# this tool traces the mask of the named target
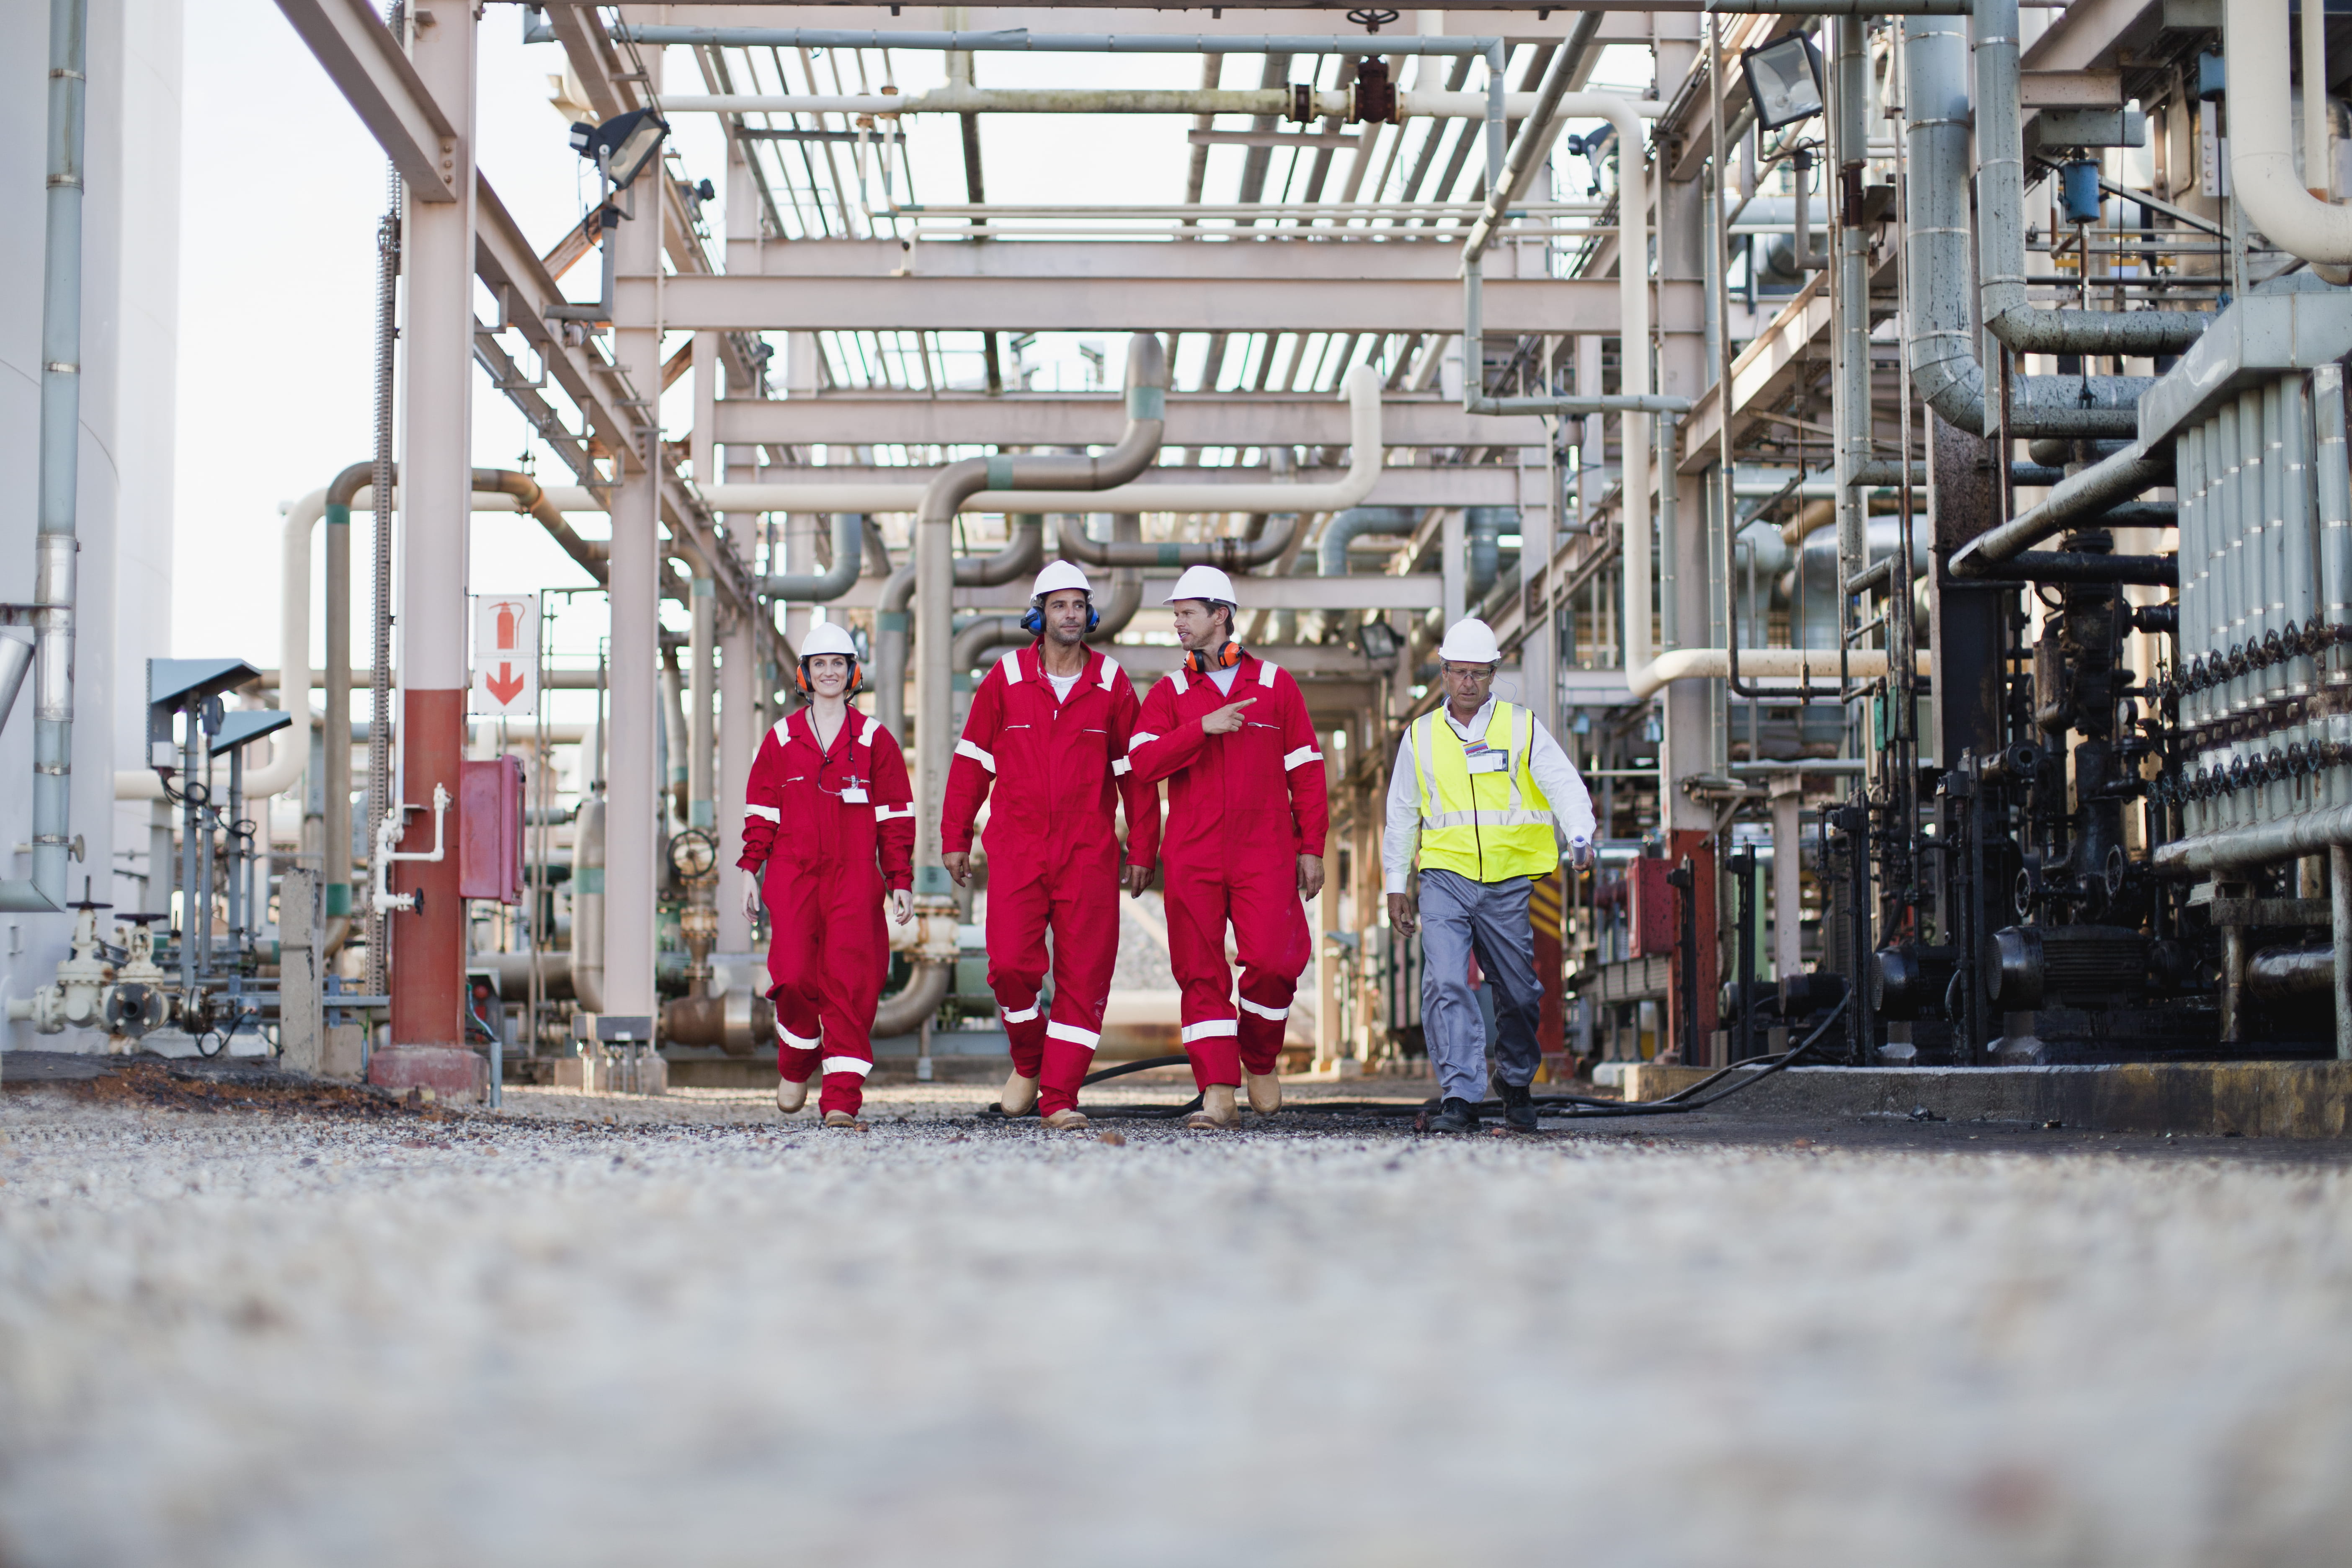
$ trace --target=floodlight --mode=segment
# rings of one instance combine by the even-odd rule
[[[1362,653],[1367,658],[1376,661],[1386,661],[1395,658],[1401,646],[1398,634],[1385,618],[1374,617],[1363,621],[1359,629],[1359,641]]]
[[[602,163],[615,191],[625,189],[655,157],[670,127],[649,109],[641,109],[615,117],[597,126],[579,121],[571,127],[571,146],[584,159]]]
[[[1743,52],[1740,64],[1762,129],[1770,130],[1821,113],[1824,106],[1822,67],[1811,40],[1802,34],[1790,34],[1768,45]]]

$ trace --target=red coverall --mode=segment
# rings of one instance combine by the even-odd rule
[[[740,868],[760,875],[772,929],[769,965],[777,1023],[779,1071],[789,1081],[803,1082],[822,1068],[819,1110],[856,1113],[873,1061],[870,1029],[889,963],[883,902],[886,890],[910,889],[914,819],[908,774],[899,745],[885,728],[853,707],[828,751],[819,747],[805,708],[790,715],[765,736],[749,774]]]
[[[948,775],[940,828],[943,853],[970,852],[973,819],[993,786],[993,803],[983,836],[989,871],[986,935],[990,985],[999,1003],[1015,1069],[1040,1079],[1040,1115],[1072,1108],[1100,1035],[1120,930],[1117,806],[1124,800],[1129,826],[1125,863],[1149,868],[1157,858],[1160,825],[1158,790],[1134,777],[1126,756],[1139,706],[1130,681],[1117,662],[1092,649],[1068,699],[1058,701],[1043,668],[1040,644],[1007,654],[981,681]],[[1047,963],[1046,933],[1052,929],[1055,988],[1050,1024],[1040,1015],[1039,992]]]
[[[1322,755],[1298,686],[1278,667],[1244,653],[1229,696],[1210,679],[1178,671],[1153,687],[1143,703],[1129,754],[1136,781],[1168,782],[1168,814],[1161,850],[1166,874],[1165,903],[1171,963],[1181,990],[1182,1036],[1198,1088],[1241,1082],[1241,1068],[1260,1076],[1275,1069],[1297,981],[1312,956],[1312,943],[1297,887],[1297,857],[1323,854],[1328,817]],[[1200,726],[1203,715],[1243,699],[1255,699],[1237,731],[1210,736]],[[1242,968],[1237,1018],[1223,946],[1230,920]]]

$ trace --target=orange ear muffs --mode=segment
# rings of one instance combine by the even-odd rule
[[[1237,665],[1243,655],[1243,649],[1237,642],[1227,640],[1213,653],[1206,653],[1198,649],[1188,651],[1183,666],[1189,674],[1204,677],[1220,668],[1229,668]]]
[[[862,688],[862,662],[854,656],[849,657],[849,679],[844,694],[845,698],[856,695]],[[804,696],[813,696],[813,689],[807,674],[807,660],[804,657],[794,663],[794,677],[797,689]]]

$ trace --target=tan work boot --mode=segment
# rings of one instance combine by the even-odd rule
[[[1211,1085],[1203,1090],[1202,1108],[1189,1115],[1185,1123],[1187,1130],[1206,1131],[1228,1130],[1238,1125],[1239,1118],[1234,1085]]]
[[[1036,1105],[1039,1090],[1039,1079],[1035,1077],[1024,1077],[1016,1068],[1009,1076],[1000,1095],[1000,1107],[1006,1116],[1020,1116],[1028,1113]]]
[[[778,1110],[784,1114],[798,1113],[807,1102],[808,1081],[794,1082],[780,1077],[776,1096]]]
[[[824,1125],[829,1129],[856,1131],[862,1131],[867,1130],[866,1125],[851,1113],[837,1110],[826,1113],[824,1119]]]
[[[1061,1110],[1044,1119],[1044,1126],[1055,1131],[1068,1131],[1084,1130],[1090,1125],[1088,1118],[1075,1108]]]
[[[1253,1074],[1244,1070],[1248,1101],[1252,1111],[1261,1115],[1272,1114],[1281,1109],[1282,1096],[1278,1073]]]

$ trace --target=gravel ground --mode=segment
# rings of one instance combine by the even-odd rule
[[[828,1133],[727,1090],[629,1102],[511,1090],[501,1117],[98,1099],[55,1089],[0,1096],[0,1564],[875,1563],[1398,1564],[1543,1561],[1611,1564],[2343,1564],[2352,1521],[2352,1183],[2337,1148],[1889,1123],[1763,1124],[1723,1116],[1458,1142],[1292,1115],[1251,1133],[1206,1136],[1128,1121],[1121,1143],[971,1121],[973,1089],[932,1086],[874,1097],[868,1133]],[[1377,1081],[1305,1092],[1411,1096],[1421,1086]],[[1176,1103],[1182,1086],[1120,1086],[1120,1100]]]

